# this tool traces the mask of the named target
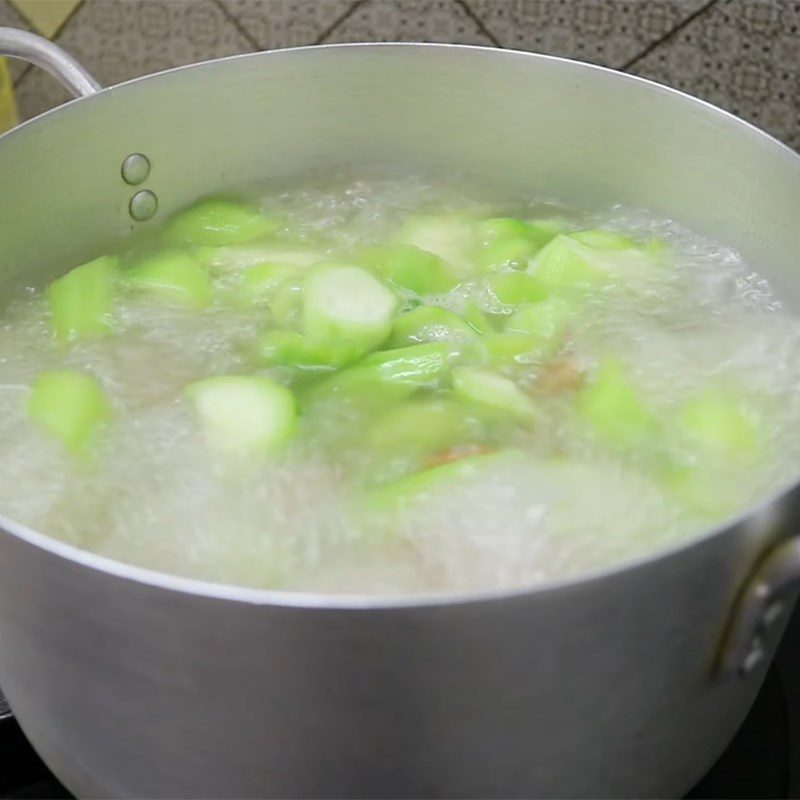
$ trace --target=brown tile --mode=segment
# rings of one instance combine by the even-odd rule
[[[631,72],[670,85],[707,100],[751,121],[794,147],[800,147],[800,75],[797,68],[800,57],[800,3],[763,0],[737,0],[716,5],[633,66]]]
[[[460,4],[452,1],[400,0],[394,3],[383,0],[367,0],[354,11],[325,41],[330,42],[391,41],[424,41],[466,43],[488,45],[494,44],[464,10]]]
[[[107,0],[87,0],[59,34],[56,42],[77,58],[104,85],[114,84],[131,78],[171,67],[231,54],[252,51],[252,47],[218,6],[211,0],[126,0],[122,2],[111,2]],[[67,100],[68,94],[41,70],[31,70],[18,82],[17,93],[21,112],[24,117],[30,117]]]
[[[0,0],[0,26],[4,26],[23,29],[30,30],[30,26],[26,21],[7,0]],[[25,63],[17,59],[8,59],[9,69],[12,79],[16,81],[19,77],[26,67]]]
[[[620,67],[702,7],[704,0],[469,0],[468,5],[482,21],[489,32],[505,47],[568,57],[614,67]]]
[[[286,47],[312,44],[354,5],[355,0],[325,0],[321,3],[316,0],[220,0],[224,5],[262,49],[274,49]]]

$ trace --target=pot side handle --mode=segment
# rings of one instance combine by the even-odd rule
[[[45,70],[60,82],[77,98],[97,93],[102,87],[75,59],[62,49],[45,38],[29,32],[13,28],[0,27],[0,55],[16,58],[29,62]]]
[[[724,677],[745,677],[763,666],[776,634],[782,627],[779,623],[785,618],[795,594],[800,587],[800,537],[792,537],[777,544],[760,560],[740,591],[728,625],[718,663],[718,673]]]

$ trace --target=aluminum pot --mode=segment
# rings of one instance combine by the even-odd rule
[[[790,490],[688,544],[588,577],[532,590],[407,599],[314,596],[242,589],[176,578],[105,560],[0,519],[0,682],[27,736],[58,777],[79,797],[679,797],[706,771],[730,739],[758,690],[794,597],[800,569],[797,532],[800,490]],[[9,281],[24,270],[41,274],[85,260],[131,229],[146,226],[203,193],[319,167],[385,161],[451,170],[515,190],[555,195],[584,208],[626,202],[679,220],[735,246],[767,275],[790,305],[800,301],[796,254],[800,248],[800,158],[770,137],[710,105],[646,81],[580,63],[523,53],[447,45],[355,45],[314,47],[230,58],[161,73],[103,91],[77,64],[51,44],[21,32],[0,29],[0,51],[46,66],[82,97],[0,137],[0,275]],[[147,156],[152,168],[134,175],[120,165],[135,153]]]

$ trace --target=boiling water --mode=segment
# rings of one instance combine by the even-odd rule
[[[425,497],[401,514],[393,536],[376,535],[368,518],[353,511],[349,454],[300,445],[258,467],[233,471],[208,451],[182,393],[188,383],[209,375],[252,371],[251,346],[264,324],[264,311],[220,302],[203,311],[179,310],[130,295],[120,300],[114,335],[61,347],[53,343],[46,300],[40,290],[28,287],[8,305],[0,335],[0,512],[20,523],[87,550],[144,567],[201,579],[256,587],[333,592],[391,594],[533,585],[604,567],[686,540],[718,520],[695,514],[676,499],[650,471],[648,452],[613,452],[572,422],[570,385],[548,384],[543,364],[531,364],[527,382],[541,409],[535,426],[515,442],[526,455]],[[724,481],[738,499],[722,516],[742,509],[784,485],[800,471],[800,324],[783,310],[764,281],[733,252],[671,222],[621,208],[591,218],[543,203],[488,203],[464,191],[408,179],[368,179],[261,194],[261,206],[284,216],[286,240],[307,241],[339,260],[358,245],[385,241],[409,213],[434,210],[531,217],[557,214],[578,227],[607,227],[643,238],[660,237],[671,246],[670,272],[656,281],[644,277],[603,287],[586,305],[555,360],[570,373],[588,372],[609,352],[621,359],[650,401],[668,409],[713,382],[730,388],[762,409],[763,456],[739,472],[724,472]],[[91,459],[77,461],[32,426],[25,413],[29,387],[38,372],[68,365],[97,375],[113,401],[115,415]],[[477,284],[435,301],[460,309],[467,290],[490,312],[493,300]]]

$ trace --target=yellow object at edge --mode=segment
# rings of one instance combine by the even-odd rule
[[[0,57],[0,133],[5,132],[19,123],[16,102],[13,90],[13,86],[7,64],[6,59]]]

